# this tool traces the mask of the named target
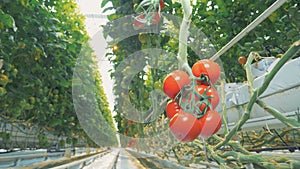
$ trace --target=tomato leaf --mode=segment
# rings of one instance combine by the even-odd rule
[[[115,8],[113,7],[108,7],[104,9],[103,12],[104,13],[110,10],[113,10]]]
[[[102,8],[110,1],[108,0],[102,0],[101,7]]]
[[[0,15],[1,13],[0,22],[1,22],[6,26],[10,28],[13,28],[14,31],[18,30],[17,29],[17,27],[16,27],[14,19],[11,15],[7,14],[5,14],[1,9],[0,13],[1,11]]]

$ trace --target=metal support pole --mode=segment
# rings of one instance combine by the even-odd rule
[[[228,50],[241,39],[245,36],[258,25],[268,17],[275,11],[284,4],[287,0],[278,0],[275,2],[260,15],[245,28],[222,48],[216,53],[211,57],[211,60],[215,60],[217,59]]]

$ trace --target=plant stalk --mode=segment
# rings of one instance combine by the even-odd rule
[[[178,62],[178,65],[179,69],[185,70],[192,78],[192,74],[193,76],[190,66],[188,65],[187,54],[187,40],[189,35],[189,31],[188,31],[190,24],[190,20],[192,12],[192,7],[189,0],[181,0],[181,2],[183,10],[184,15],[183,18],[180,28],[179,39],[179,49],[177,58]]]
[[[252,109],[254,104],[262,93],[265,91],[276,74],[280,69],[288,60],[292,58],[299,52],[300,48],[300,40],[295,42],[283,56],[280,60],[274,67],[271,71],[265,78],[263,83],[261,87],[257,89],[255,89],[246,108],[244,113],[241,118],[227,135],[225,135],[225,140],[222,142],[218,143],[215,147],[215,149],[218,149],[229,142],[230,140],[250,117],[250,113]],[[245,66],[249,66],[250,60],[248,63],[248,60]],[[249,82],[249,84],[251,84],[254,82]],[[246,71],[250,69],[246,68]],[[252,79],[248,79],[248,82],[249,80],[254,80]]]
[[[263,100],[258,99],[256,102],[258,105],[268,112],[279,120],[283,123],[293,128],[300,128],[300,123],[293,119],[289,119],[287,118],[283,115],[277,110],[270,106],[269,106],[262,101]]]

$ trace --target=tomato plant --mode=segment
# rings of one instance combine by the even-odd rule
[[[177,114],[180,110],[181,109],[177,102],[173,100],[171,100],[167,103],[166,108],[167,117],[170,119],[172,119],[173,116]]]
[[[207,37],[214,45],[215,49],[220,49],[238,33],[242,27],[245,27],[268,7],[273,1],[259,1],[255,2],[251,1],[245,2],[247,1],[193,1],[193,11],[198,11],[191,15],[191,22],[201,29]],[[239,83],[245,80],[245,74],[237,62],[237,56],[244,55],[253,50],[253,45],[258,43],[261,49],[267,45],[276,45],[286,50],[286,45],[291,43],[291,38],[297,38],[297,36],[285,36],[284,32],[288,30],[298,30],[299,26],[297,19],[300,13],[296,11],[300,5],[294,1],[285,2],[286,5],[282,7],[269,17],[259,26],[242,39],[239,44],[234,46],[221,58],[224,69],[225,78],[229,83],[236,80],[231,78],[233,74]],[[199,151],[203,151],[203,145],[209,145],[206,150],[219,150],[220,140],[216,140],[217,137],[202,143],[188,144],[179,144],[172,147],[175,147],[172,155],[176,154],[177,162],[192,163],[196,163],[207,159],[207,154],[210,159],[214,161],[218,159],[217,163],[224,168],[240,168],[244,166],[240,159],[230,157],[226,155],[223,159],[224,152],[211,151],[206,154],[202,153],[199,154]],[[133,52],[153,46],[149,37],[146,45],[139,43],[132,43],[138,37],[134,37],[123,40],[120,44],[122,50],[129,50]],[[160,45],[161,49],[174,53],[178,53],[178,39],[160,36],[155,36],[161,38]],[[207,55],[211,57],[211,53],[202,52],[203,46],[203,38],[195,38],[195,44],[201,44],[199,52],[192,49],[188,49],[188,63],[196,63],[199,55],[203,56]],[[166,139],[162,139],[158,142],[151,141],[144,143],[150,150],[161,146],[163,153],[159,152],[156,154],[160,155],[163,154],[168,157],[170,146],[165,144]],[[183,15],[182,10],[178,8],[181,2],[175,1],[165,1],[166,6],[165,9],[166,13],[173,14],[180,17]],[[116,0],[112,0],[114,8],[117,12],[116,15],[130,15],[132,5],[128,5],[127,10],[123,10],[125,5]],[[146,90],[153,90],[153,86],[151,86],[154,82],[162,80],[163,75],[165,74],[150,70],[149,73],[148,84],[152,84]],[[240,149],[239,145],[235,146],[231,143],[229,145],[223,142],[225,146],[233,146],[229,148],[235,153],[228,152],[228,154],[241,155],[247,158],[249,153],[240,153]],[[105,26],[107,35],[111,32],[118,31],[118,27],[113,24]],[[143,127],[146,132],[155,133],[156,126],[147,126]],[[167,63],[163,67],[172,71],[175,64]],[[116,58],[126,58],[127,54],[120,52],[116,54]],[[262,168],[266,166],[265,164],[258,164],[253,162],[254,168]],[[122,60],[121,59],[111,60],[116,67]],[[170,57],[164,54],[157,57],[162,60]],[[121,96],[121,87],[116,89],[116,95]],[[251,43],[260,37],[266,39],[256,43]],[[138,83],[142,79],[135,79],[135,85],[138,89]],[[117,109],[118,114],[124,113],[123,109]],[[155,0],[156,9],[160,7],[157,3],[161,1]],[[137,99],[141,104],[148,100]],[[171,27],[175,29],[180,26],[175,24]],[[160,24],[158,29],[164,28],[164,24]],[[237,134],[235,138],[239,138],[240,134]],[[266,159],[256,158],[260,160],[264,161]],[[212,77],[207,76],[210,80],[212,81]],[[228,141],[228,136],[223,139]],[[120,124],[119,129],[124,128]],[[229,158],[232,162],[227,163]],[[210,118],[203,118],[203,121]],[[292,6],[295,10],[290,10]],[[251,45],[246,46],[247,42]],[[114,71],[112,71],[112,76],[114,75]],[[181,92],[179,96],[183,97]],[[116,104],[122,104],[121,101]],[[116,80],[116,84],[120,81]],[[111,18],[110,23],[113,23]],[[187,150],[192,149],[192,152]],[[192,157],[187,159],[187,156]],[[271,29],[265,29],[266,27]],[[159,127],[163,127],[161,124]]]
[[[200,133],[202,128],[201,121],[196,118],[196,117],[189,113],[188,113],[181,109],[170,121],[169,128],[170,126],[170,130],[174,136],[174,137],[183,142],[188,142],[192,141],[197,138]]]
[[[173,99],[174,99],[179,92],[184,86],[189,84],[190,83],[190,79],[187,73],[181,70],[175,70],[166,76],[163,83],[163,90],[166,95]]]
[[[192,71],[194,76],[199,77],[203,76],[201,75],[207,76],[211,83],[214,84],[216,83],[220,76],[220,66],[215,62],[211,60],[207,59],[203,59],[196,62],[192,67]]]
[[[220,128],[222,124],[222,120],[221,117],[217,111],[213,110],[208,110],[205,115],[201,118],[199,119],[201,122],[201,127],[202,129],[199,135],[200,136],[203,138],[207,138],[216,133]]]

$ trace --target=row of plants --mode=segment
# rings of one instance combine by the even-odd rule
[[[8,124],[31,130],[31,128],[33,133],[27,133],[36,135],[42,144],[38,145],[44,147],[51,146],[52,143],[47,141],[47,135],[50,134],[63,140],[62,142],[74,145],[80,140],[85,142],[91,146],[96,146],[95,142],[85,133],[77,117],[73,102],[72,87],[73,72],[78,58],[82,57],[86,60],[82,65],[82,71],[88,77],[93,77],[93,79],[89,79],[92,85],[97,86],[94,90],[96,94],[97,102],[100,112],[99,116],[103,116],[111,127],[114,128],[111,112],[108,107],[107,99],[103,89],[101,76],[97,68],[98,63],[92,49],[88,46],[84,56],[80,55],[83,45],[88,43],[89,38],[84,26],[84,16],[80,14],[76,3],[71,0],[48,1],[28,0],[18,0],[16,1],[3,1],[0,5],[0,59],[1,63],[0,76],[0,108],[1,124]],[[112,144],[116,144],[116,140],[115,135],[111,135]],[[7,129],[3,126],[3,133]],[[101,125],[96,126],[101,130]]]

